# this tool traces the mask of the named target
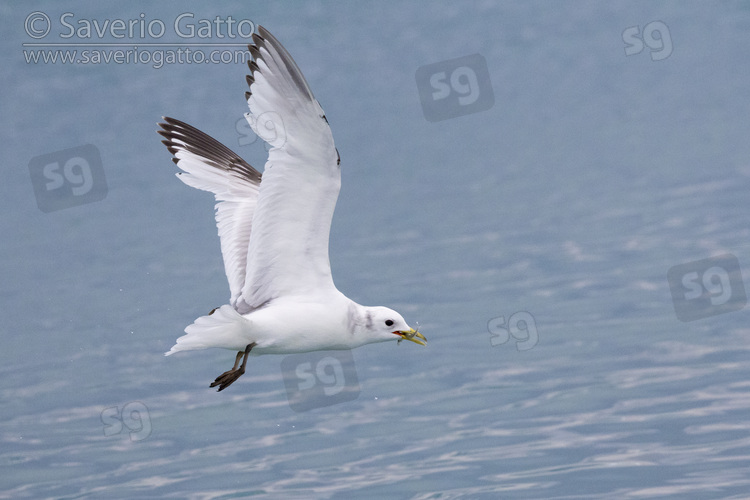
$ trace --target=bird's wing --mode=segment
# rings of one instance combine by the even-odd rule
[[[328,251],[330,226],[340,186],[339,158],[327,120],[301,72],[289,53],[267,30],[260,26],[249,48],[254,60],[249,62],[250,74],[247,78],[249,89],[246,96],[250,112],[246,116],[255,133],[271,145],[260,188],[247,255],[247,273],[241,297],[249,311],[272,300],[283,295],[301,294],[333,288]]]
[[[173,160],[182,171],[177,174],[180,180],[192,187],[214,193],[217,201],[216,207],[216,218],[225,268],[230,287],[231,295],[230,304],[236,308],[242,303],[241,294],[245,282],[247,259],[247,253],[261,178],[261,174],[236,154],[208,135],[185,123],[172,118],[164,117],[164,123],[160,123],[162,130],[157,131],[165,138],[163,142],[174,156]]]

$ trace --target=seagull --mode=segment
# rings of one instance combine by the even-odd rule
[[[426,346],[424,335],[407,324],[402,315],[386,307],[365,307],[349,299],[336,288],[332,278],[328,250],[330,227],[341,183],[340,159],[327,118],[295,61],[277,39],[265,28],[259,26],[248,47],[252,58],[248,63],[250,73],[246,78],[250,90],[244,94],[250,111],[244,115],[255,133],[269,144],[268,158],[262,174],[232,151],[205,133],[177,119],[164,117],[158,131],[178,168],[177,177],[189,186],[214,193],[216,201],[215,212],[225,270],[230,290],[229,302],[196,319],[165,355],[183,351],[222,347],[237,352],[233,367],[220,375],[209,385],[223,391],[244,373],[249,356],[349,349],[376,342],[408,340]]]

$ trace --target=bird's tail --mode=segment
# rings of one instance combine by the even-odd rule
[[[230,305],[223,305],[207,315],[197,318],[194,323],[185,328],[186,335],[177,339],[176,343],[166,355],[170,355],[180,351],[205,349],[214,347],[242,351],[251,341],[248,336],[251,323],[243,317]]]

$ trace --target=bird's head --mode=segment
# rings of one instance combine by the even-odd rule
[[[426,339],[423,334],[409,326],[401,315],[394,310],[384,307],[369,307],[365,309],[365,323],[364,327],[369,337],[374,339],[375,342],[393,340],[408,340],[423,346],[426,345]]]

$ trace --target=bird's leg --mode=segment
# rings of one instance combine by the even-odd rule
[[[243,357],[245,353],[243,352],[245,351],[239,351],[236,356],[236,359],[233,368],[229,371],[235,371],[239,365],[240,361]]]
[[[219,392],[229,386],[243,374],[244,374],[246,365],[250,352],[257,343],[253,342],[247,345],[246,349],[237,353],[236,359],[233,368],[230,370],[225,372],[216,378],[214,382],[209,385],[212,387],[219,386]],[[239,363],[242,358],[242,364]]]

